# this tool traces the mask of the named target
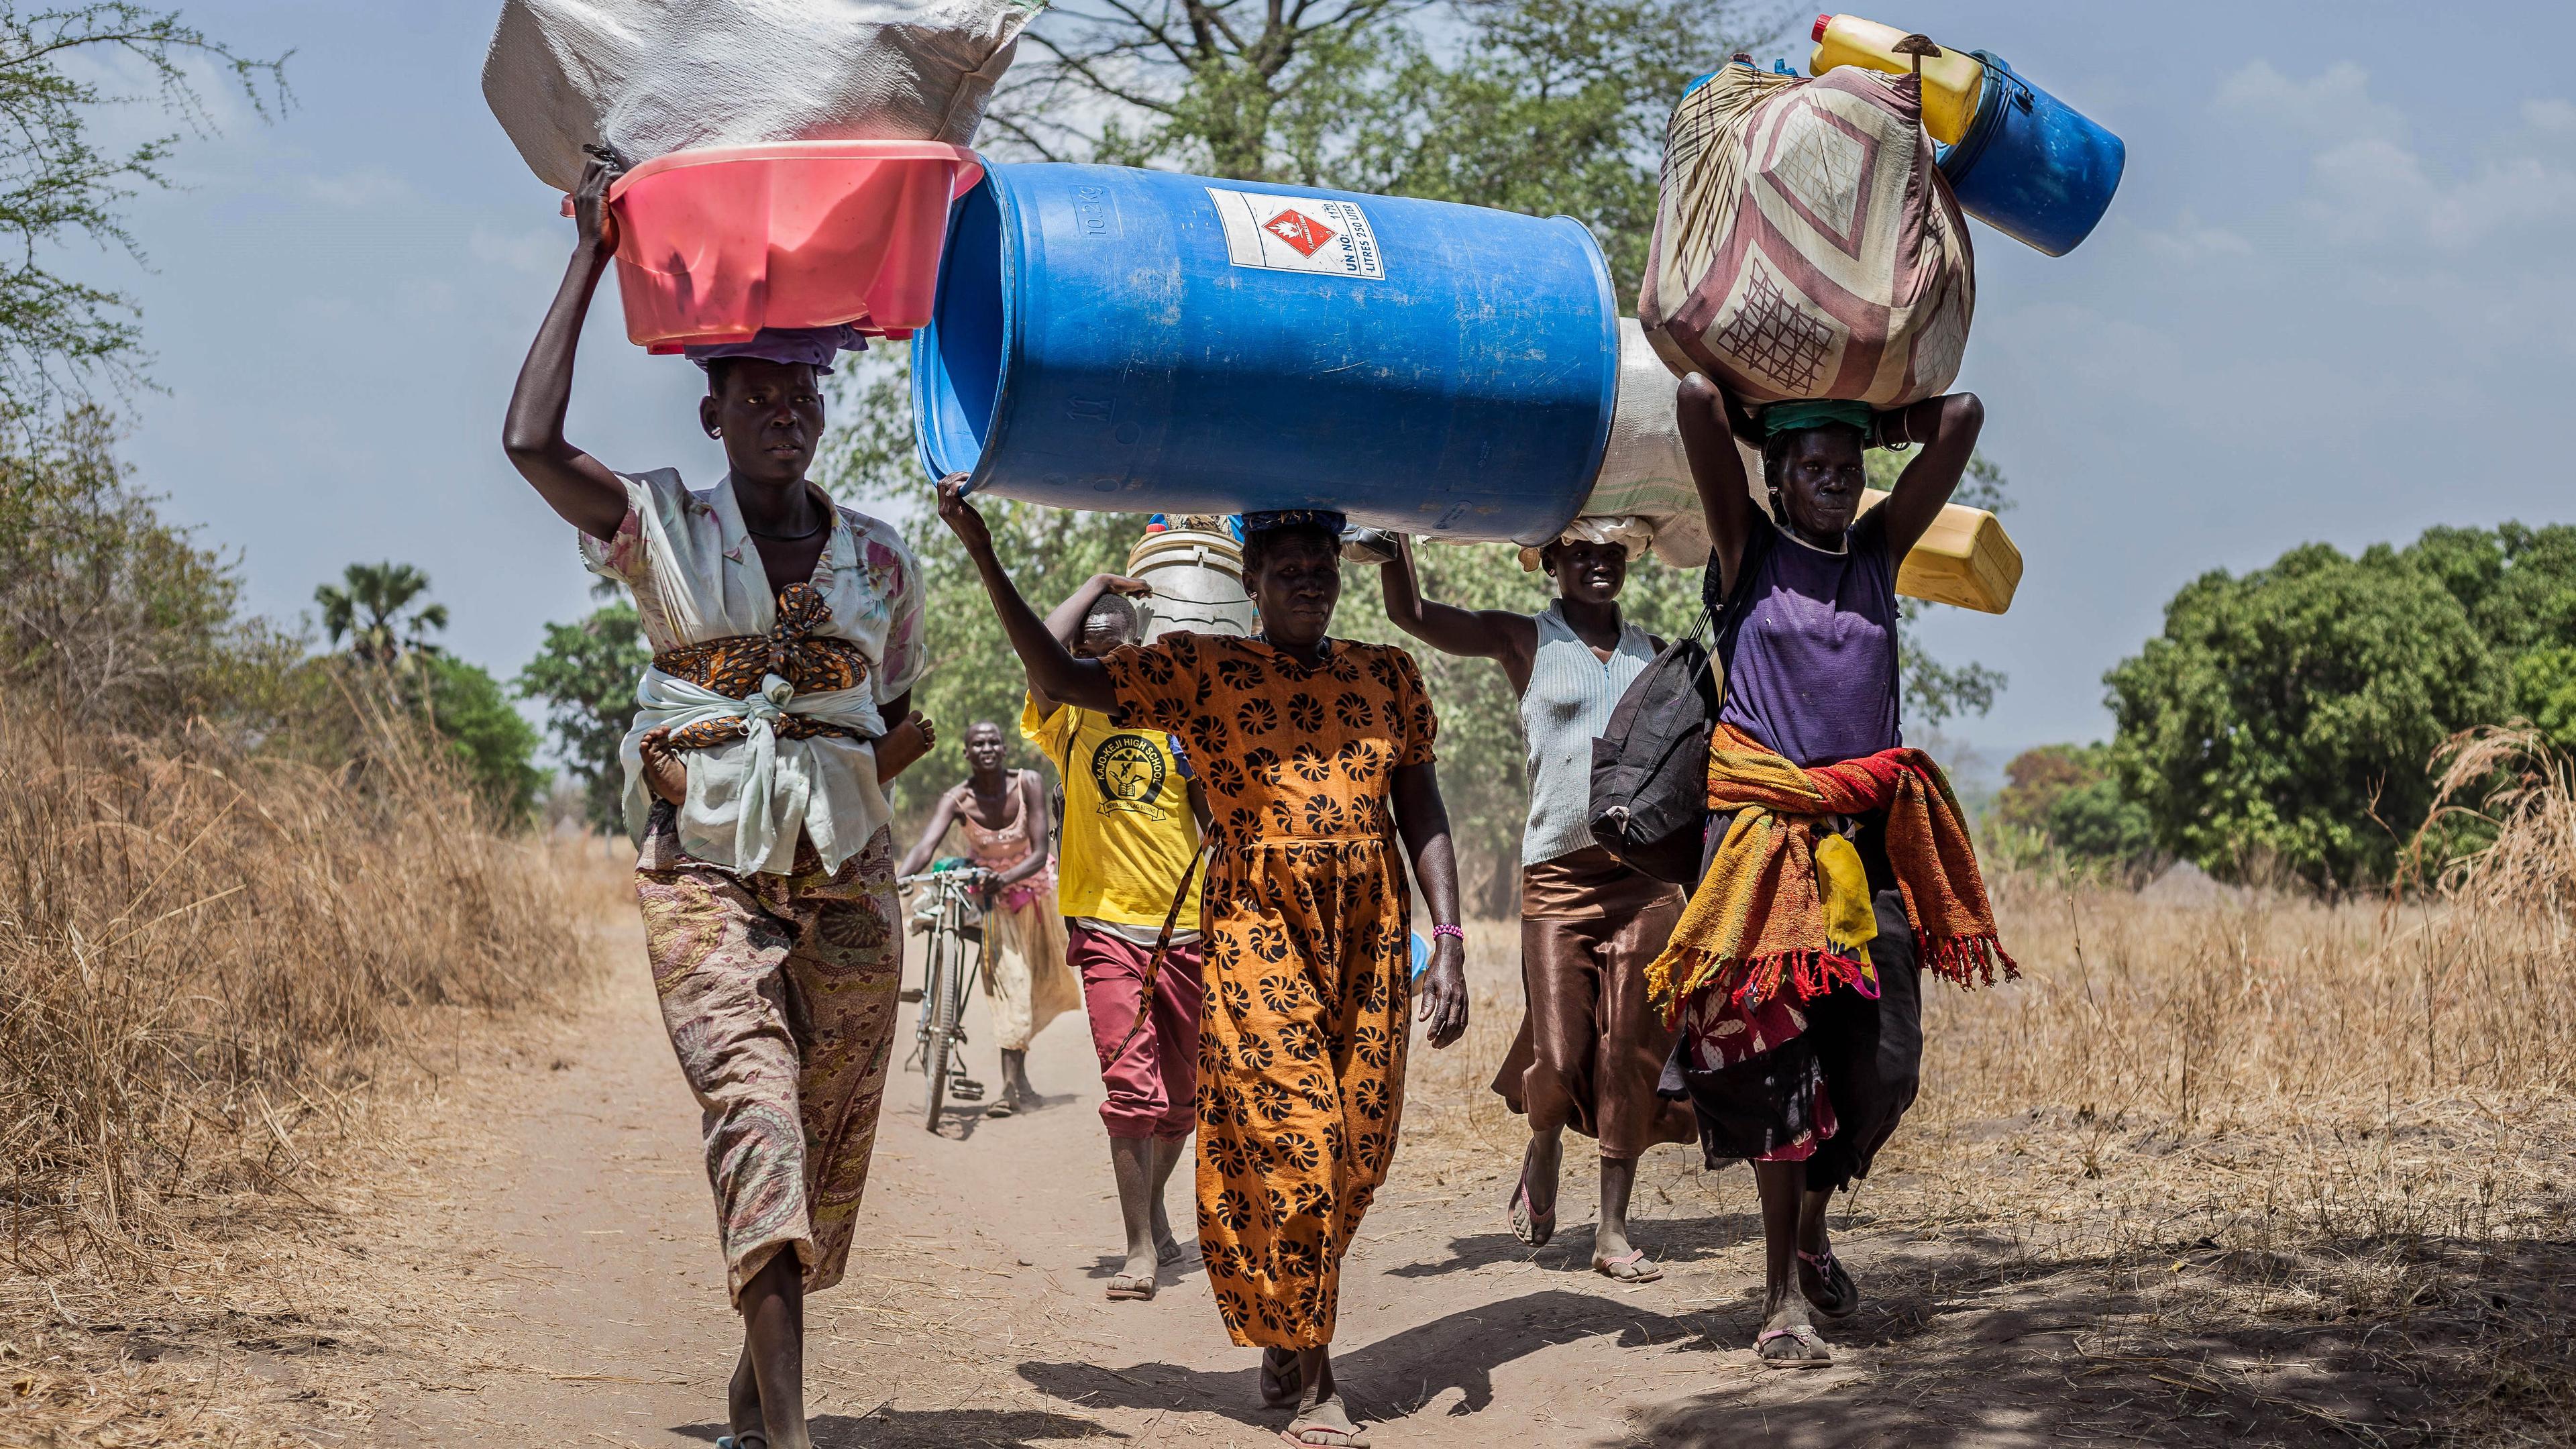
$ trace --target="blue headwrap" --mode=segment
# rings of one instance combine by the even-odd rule
[[[745,358],[811,366],[819,374],[829,374],[840,351],[865,351],[866,339],[848,324],[811,328],[762,328],[751,338],[740,342],[687,346],[684,355],[703,368],[714,359]]]
[[[1336,510],[1304,508],[1247,512],[1241,515],[1241,531],[1245,537],[1278,529],[1311,525],[1323,528],[1337,538],[1347,526],[1346,514]]]

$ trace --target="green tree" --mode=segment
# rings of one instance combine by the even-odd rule
[[[2144,808],[2123,793],[2108,744],[2050,744],[2022,752],[2006,766],[2007,786],[1997,795],[1989,817],[1992,823],[2037,839],[2075,863],[2134,876],[2143,874],[2157,863],[2153,823]]]
[[[2514,711],[2534,724],[2549,744],[2563,753],[2576,755],[2576,644],[2530,650],[2512,662]]]
[[[613,830],[624,828],[620,801],[624,779],[619,749],[636,713],[635,683],[652,658],[632,602],[621,600],[605,605],[577,622],[547,624],[544,645],[514,680],[519,697],[545,700],[554,746],[584,790],[586,816],[595,824]]]
[[[428,634],[445,629],[450,619],[444,604],[417,602],[430,586],[427,576],[412,565],[384,562],[372,565],[353,563],[345,568],[343,585],[317,585],[314,597],[321,610],[321,621],[329,641],[336,646],[345,636],[350,642],[350,653],[357,658],[378,665],[395,665],[412,654],[438,652]]]
[[[2576,641],[2576,525],[2531,526],[2511,521],[2492,529],[2434,527],[2404,551],[2406,558],[2443,583],[2501,659],[2512,659],[2530,650]]]
[[[76,407],[29,430],[0,429],[0,681],[35,687],[85,718],[113,720],[119,728],[150,732],[232,709],[284,669],[300,649],[260,622],[239,619],[240,582],[235,561],[197,544],[191,531],[160,519],[157,499],[133,486],[116,455],[114,424],[96,408]]]
[[[2326,545],[2306,545],[2241,578],[2214,570],[2183,588],[2167,607],[2164,633],[2104,676],[2117,726],[2112,755],[2124,791],[2151,819],[2157,845],[2230,879],[2277,868],[2320,889],[2339,891],[2389,877],[2402,839],[2431,803],[2427,761],[2451,733],[2496,718],[2506,694],[2497,656],[2438,571],[2383,545],[2352,559]]]
[[[94,79],[104,63],[132,62],[154,81],[159,106],[202,133],[212,120],[191,80],[190,67],[211,63],[263,115],[286,104],[282,60],[249,60],[168,12],[132,3],[23,4],[0,0],[0,150],[0,231],[19,260],[0,269],[0,403],[25,410],[42,404],[61,386],[99,372],[121,384],[138,380],[141,342],[130,297],[53,271],[44,260],[68,242],[83,241],[143,258],[119,213],[139,187],[170,185],[163,168],[179,141],[175,133],[118,150],[100,148],[89,129],[98,108],[125,102]]]
[[[532,762],[538,742],[536,732],[512,706],[498,682],[482,667],[445,654],[420,654],[416,670],[422,713],[467,771],[478,797],[502,820],[519,823],[531,816],[548,777]]]

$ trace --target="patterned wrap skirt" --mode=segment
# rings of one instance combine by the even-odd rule
[[[1341,1261],[1390,1165],[1402,1103],[1410,987],[1409,902],[1394,841],[1386,836],[1228,840],[1213,855],[1206,899],[1205,998],[1200,1041],[1198,1212],[1202,1253],[1223,1321],[1236,1344],[1291,1349],[1321,1347],[1334,1337]]]
[[[828,1288],[842,1278],[869,1164],[887,1072],[901,966],[901,940],[891,835],[883,829],[837,872],[825,872],[809,843],[801,843],[791,872],[737,876],[680,852],[671,805],[656,802],[635,877],[650,966],[670,1042],[701,1109],[706,1160],[733,1299],[781,1250],[796,1252],[807,1292]]]

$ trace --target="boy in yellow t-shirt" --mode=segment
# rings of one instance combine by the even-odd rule
[[[1151,1300],[1159,1266],[1183,1256],[1163,1206],[1164,1189],[1195,1124],[1195,1083],[1201,1001],[1199,850],[1208,807],[1178,742],[1161,732],[1124,729],[1099,712],[1057,704],[1031,686],[1020,729],[1058,769],[1064,792],[1057,895],[1068,929],[1067,958],[1080,976],[1105,1088],[1102,1110],[1128,1240],[1125,1264],[1106,1290],[1111,1299]],[[1139,640],[1139,616],[1126,595],[1147,589],[1138,581],[1100,574],[1049,614],[1047,626],[1077,657],[1098,657]],[[1167,918],[1172,940],[1146,999],[1146,971]]]

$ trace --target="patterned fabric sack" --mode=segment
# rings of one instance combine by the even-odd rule
[[[1677,375],[1704,371],[1754,407],[1786,399],[1837,398],[1892,408],[1944,392],[1959,370],[1974,308],[1973,257],[1962,215],[1920,123],[1920,79],[1840,66],[1815,79],[1766,74],[1732,63],[1680,102],[1668,127],[1657,218],[1636,314],[1656,350]]]

